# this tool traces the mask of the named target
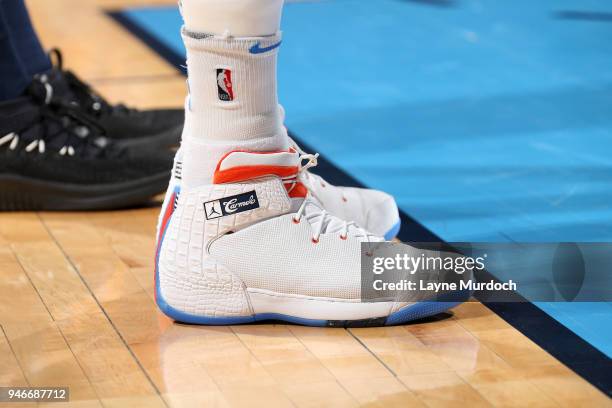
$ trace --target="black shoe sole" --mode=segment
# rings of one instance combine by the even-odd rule
[[[109,210],[129,207],[145,203],[154,196],[165,191],[168,185],[170,175],[168,171],[151,176],[131,181],[116,183],[86,185],[55,182],[29,178],[12,174],[0,174],[0,211],[68,211],[91,210]]]

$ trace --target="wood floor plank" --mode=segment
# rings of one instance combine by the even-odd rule
[[[98,397],[45,305],[20,264],[9,243],[27,241],[27,236],[21,233],[23,227],[27,226],[32,233],[32,240],[40,240],[43,235],[37,235],[36,229],[31,227],[36,223],[36,218],[26,214],[0,213],[0,243],[5,244],[0,251],[0,295],[4,301],[0,303],[0,324],[15,361],[9,374],[23,376],[23,380],[15,384],[8,382],[1,383],[5,385],[23,385],[23,381],[32,386],[68,386],[70,390],[70,403],[60,403],[55,406],[70,406],[101,407]],[[10,354],[1,353],[8,358],[2,361],[11,362]]]
[[[404,326],[405,330],[413,334],[444,361],[468,384],[490,403],[496,406],[521,406],[535,404],[535,406],[555,406],[554,401],[542,393],[524,374],[528,371],[528,367],[513,368],[512,363],[516,364],[522,357],[526,353],[532,352],[534,360],[549,361],[547,353],[540,349],[529,347],[529,342],[523,342],[522,347],[528,347],[525,352],[519,343],[515,349],[509,351],[505,350],[492,341],[486,342],[479,339],[477,333],[486,333],[486,330],[471,332],[459,323],[457,317],[443,321],[439,321],[434,324],[416,324]],[[481,310],[481,317],[487,314],[486,310]],[[510,396],[514,393],[520,394],[514,399]],[[516,333],[515,329],[507,327],[512,333]],[[517,334],[517,338],[523,335]],[[478,307],[484,308],[482,304]]]
[[[136,106],[142,109],[157,108],[183,108],[187,90],[185,77],[178,74],[158,78],[154,77],[133,78],[102,80],[95,80],[91,82],[97,91],[112,103],[123,103],[129,106]]]
[[[557,360],[521,333],[509,325],[502,319],[480,303],[474,302],[469,302],[455,309],[455,321],[464,328],[482,344],[497,354],[511,366],[517,368],[534,365],[551,365],[559,364]]]
[[[144,267],[134,267],[130,268],[130,272],[132,276],[136,279],[140,286],[146,293],[153,302],[155,298],[154,290],[155,291],[154,281],[152,275],[152,271],[150,266],[146,266]]]
[[[440,332],[431,326],[441,322],[413,326],[412,330],[407,330],[407,326],[377,328],[351,329],[352,333],[358,338],[400,378],[405,385],[417,395],[419,399],[429,406],[438,406],[451,405],[454,398],[458,401],[464,400],[478,406],[485,406],[489,404],[471,386],[462,380],[454,373],[456,364],[454,359],[450,359],[444,343],[437,336],[445,338],[446,331]],[[454,338],[465,343],[465,339],[471,336],[463,329],[457,327],[449,321],[445,325],[455,331]],[[473,356],[475,362],[480,358],[479,353],[464,355],[464,365],[466,356]],[[451,395],[451,400],[437,394]],[[493,354],[487,350],[487,355]]]
[[[70,402],[85,406],[100,407],[99,398],[80,365],[65,340],[62,334],[54,322],[46,323],[29,322],[20,324],[12,323],[3,327],[20,364],[30,385],[34,387],[69,387],[70,393]]]
[[[383,377],[379,378],[360,378],[348,379],[343,382],[343,386],[359,401],[360,406],[377,407],[423,407],[425,406],[419,398],[395,377]]]
[[[419,402],[407,388],[396,380],[393,373],[386,367],[346,330],[329,328],[325,329],[296,326],[290,326],[291,331],[318,360],[331,372],[338,382],[345,389],[360,403],[379,404],[386,400],[389,404],[399,404],[419,406]]]
[[[449,319],[442,321],[438,321],[434,324],[426,323],[422,323],[404,326],[403,327],[407,332],[412,334],[417,338],[431,351],[438,356],[441,360],[455,371],[461,371],[487,369],[502,369],[509,368],[509,364],[480,342],[453,319]]]
[[[254,326],[238,326],[231,328],[243,343],[258,360],[279,385],[279,386],[290,399],[292,403],[299,407],[310,407],[326,405],[333,406],[356,406],[357,402],[336,380],[331,373],[294,335],[285,325],[256,325]]]
[[[104,11],[104,4],[91,1],[73,0],[28,0],[27,5],[34,25],[45,48],[59,47],[64,51],[64,63],[85,79],[98,78],[121,77],[139,75],[163,75],[174,74],[176,70],[130,33],[107,16]]]
[[[498,367],[494,369],[481,369],[473,371],[461,371],[457,373],[495,407],[515,407],[519,406],[548,407],[555,407],[559,405],[551,398],[545,394],[528,379],[524,375],[525,373],[515,369]]]
[[[24,387],[28,387],[29,385],[19,364],[11,348],[2,326],[0,324],[0,356],[3,356],[0,359],[0,386]],[[36,403],[8,403],[4,402],[2,406],[22,407],[27,408],[36,407]]]
[[[524,384],[528,384],[529,390],[534,386],[542,391],[551,399],[562,406],[586,406],[590,404],[598,406],[612,406],[612,402],[593,386],[578,376],[541,348],[521,333],[507,324],[502,319],[480,303],[469,302],[455,309],[455,318],[458,323],[469,331],[481,344],[494,352],[508,364],[515,372],[525,376]]]
[[[525,369],[530,366],[547,365],[553,365],[558,364],[557,360],[549,354],[545,352],[539,347],[525,336],[512,327],[508,327],[501,329],[474,331],[471,332],[478,340],[482,344],[494,352],[512,367]]]
[[[276,381],[282,384],[287,383],[305,384],[311,382],[334,382],[335,378],[328,370],[294,335],[285,325],[261,325],[259,326],[235,326],[233,330],[245,345],[263,365]]]
[[[553,364],[551,365],[543,365],[535,367],[531,367],[525,374],[532,384],[533,384],[562,407],[612,407],[612,401],[590,384],[583,379],[579,377],[568,368],[560,364]]]
[[[3,328],[0,325],[0,354],[3,358],[0,361],[0,383],[3,386],[25,387],[29,385],[17,360],[11,348]]]
[[[146,407],[163,406],[161,399],[119,337],[80,277],[48,232],[36,214],[14,214],[10,223],[2,224],[0,232],[6,240],[14,243],[10,245],[17,258],[54,320],[53,324],[45,323],[40,325],[26,326],[22,324],[9,325],[5,329],[15,349],[32,347],[43,331],[48,344],[54,344],[59,353],[68,353],[61,345],[68,344],[70,355],[76,357],[79,369],[83,372],[98,396],[106,406],[119,406],[128,400],[131,405],[141,404]],[[19,231],[26,228],[34,239],[30,240],[24,239]],[[62,355],[65,360],[69,357]]]
[[[492,406],[489,402],[482,397],[474,388],[454,372],[440,372],[436,373],[407,375],[400,376],[400,380],[411,390],[428,406],[432,408],[453,407],[461,406],[470,407],[488,407]]]
[[[485,306],[478,302],[471,301],[460,305],[452,310],[453,316],[456,321],[469,332],[475,332],[481,330],[487,330],[504,329],[509,327],[508,323]]]
[[[299,383],[285,382],[280,386],[285,393],[296,407],[305,408],[332,407],[356,407],[360,405],[336,380],[329,381]]]
[[[295,326],[291,326],[290,330],[333,375],[342,384],[344,380],[351,379],[391,377],[391,373],[344,329],[330,329],[322,330],[318,328]]]
[[[351,332],[357,337],[374,353],[398,376],[421,373],[435,373],[452,371],[451,367],[443,361],[444,360],[431,350],[413,334],[407,331],[402,327],[399,326],[395,327],[372,328],[356,329],[351,329]]]
[[[21,264],[37,290],[46,306],[55,320],[61,320],[77,316],[99,313],[100,309],[64,255],[48,235],[47,239],[36,242],[23,242],[13,244],[13,248]],[[41,225],[40,229],[45,230]]]
[[[218,407],[225,407],[229,405],[219,388],[205,367],[200,356],[205,351],[200,340],[205,335],[195,328],[174,325],[170,325],[161,331],[158,338],[139,343],[131,344],[131,348],[170,406],[175,407],[190,407],[195,406]]]
[[[4,324],[26,322],[30,321],[52,323],[52,318],[34,289],[30,281],[15,257],[10,261],[6,258],[0,262],[0,270],[1,274],[0,285],[0,299],[4,299],[0,303],[0,325]]]
[[[102,312],[91,315],[84,315],[60,321],[58,324],[62,332],[105,407],[163,407],[164,405],[160,397],[145,377],[141,369],[130,355]]]
[[[173,0],[96,0],[95,4],[106,9],[107,8],[121,9],[126,8],[135,7],[168,6],[177,7],[177,1]]]

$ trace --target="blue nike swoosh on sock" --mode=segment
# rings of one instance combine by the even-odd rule
[[[279,41],[279,42],[268,47],[261,47],[261,43],[259,42],[258,42],[249,49],[249,52],[253,54],[259,54],[267,52],[277,48],[281,45],[282,41]]]

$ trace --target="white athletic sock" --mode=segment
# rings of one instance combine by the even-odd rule
[[[222,34],[210,34],[192,31],[187,25],[182,32],[187,54],[189,101],[186,108],[186,120],[189,124],[188,131],[184,132],[183,149],[183,188],[189,188],[211,182],[214,169],[223,155],[233,150],[246,150],[267,151],[288,149],[289,143],[278,104],[276,77],[277,54],[281,41],[280,31],[273,35],[252,37],[235,37],[228,31]],[[183,12],[186,16],[193,8],[186,8],[186,4],[194,5],[195,1],[183,1]],[[228,0],[205,0],[203,5],[222,4]],[[231,0],[232,4],[241,3],[256,5],[252,0]],[[227,27],[235,26],[236,22],[232,21]],[[249,18],[247,9],[246,14],[242,19]]]
[[[191,125],[194,115],[188,113],[188,97],[185,104],[186,114],[182,135],[180,148],[176,151],[174,169],[179,168],[178,172],[173,171],[173,175],[180,174],[180,176],[173,178],[175,182],[181,185],[181,189],[187,189],[205,184],[209,184],[212,180],[212,176],[220,158],[230,151],[235,150],[262,151],[279,150],[287,150],[293,143],[289,138],[286,128],[283,127],[281,135],[283,140],[281,145],[272,145],[269,138],[257,138],[253,139],[236,141],[220,140],[202,140],[191,137],[192,131]],[[187,161],[188,175],[186,184],[184,175],[185,161]],[[279,110],[283,113],[283,108],[279,104]],[[201,158],[210,158],[205,160]]]

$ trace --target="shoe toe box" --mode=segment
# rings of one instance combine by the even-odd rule
[[[399,211],[395,199],[390,195],[384,192],[372,189],[352,188],[344,188],[343,193],[347,215],[365,229],[376,235],[390,239],[396,236],[399,229]]]

